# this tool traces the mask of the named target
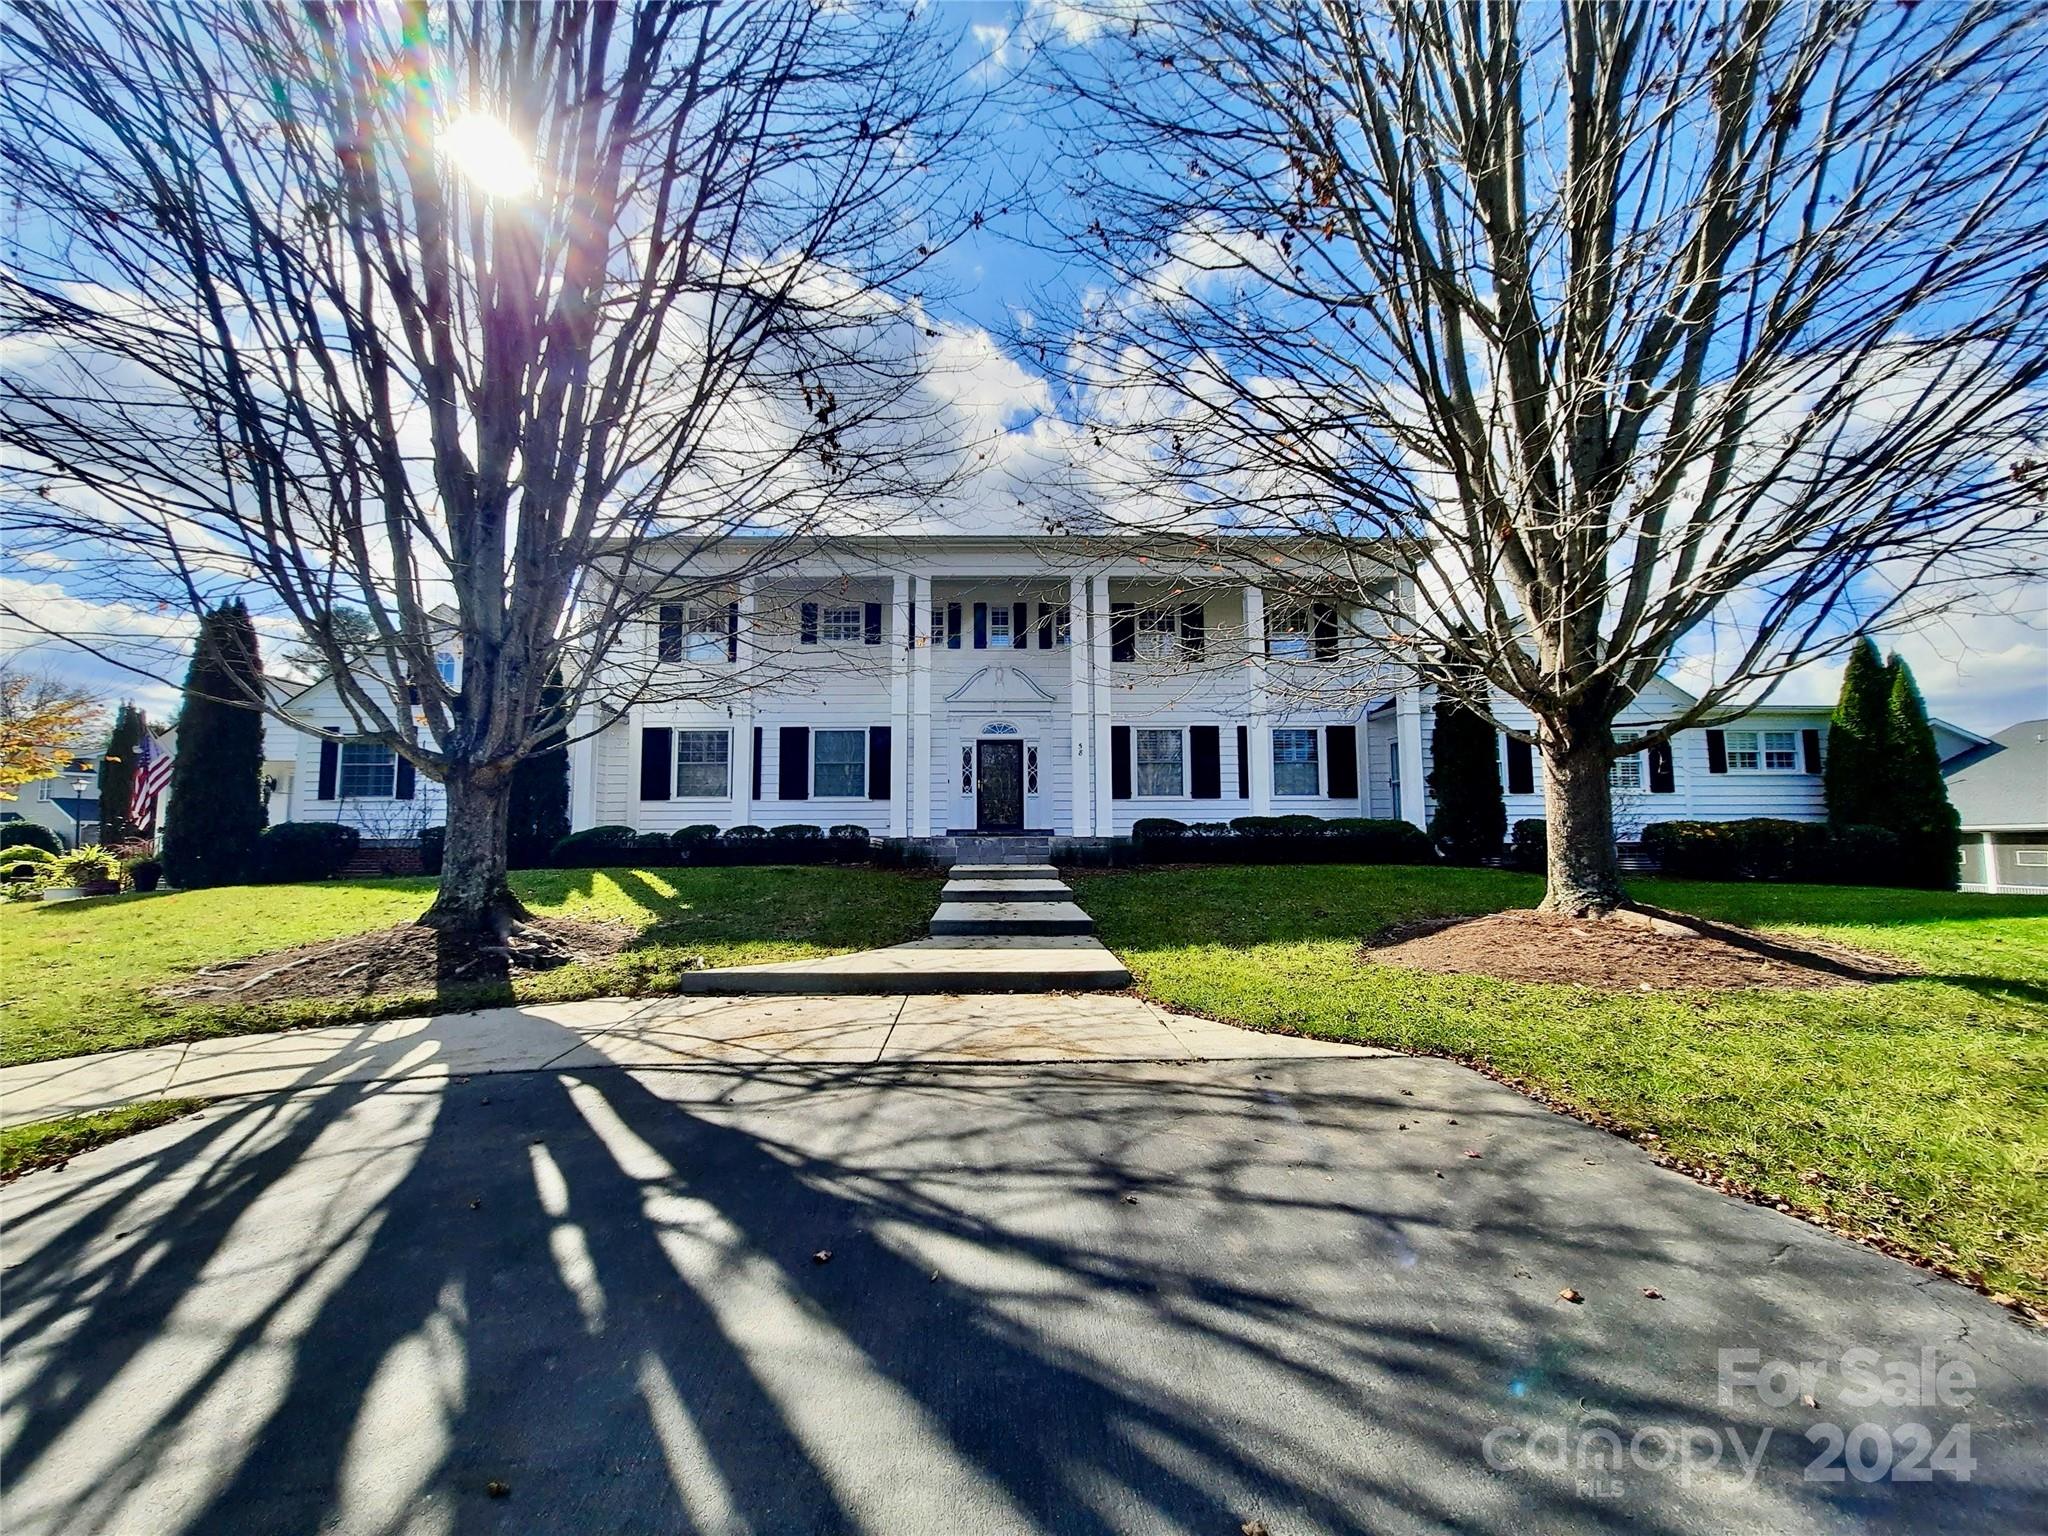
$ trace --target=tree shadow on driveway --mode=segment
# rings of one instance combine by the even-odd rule
[[[2026,1442],[1994,1439],[1991,1423],[2039,1423],[2048,1373],[2039,1344],[1972,1296],[1653,1168],[1638,1154],[1445,1063],[1361,1059],[1072,1067],[801,1067],[774,1062],[637,1072],[610,1067],[569,1031],[555,1072],[363,1083],[235,1102],[17,1187],[7,1276],[7,1521],[10,1531],[967,1532],[1271,1531],[1837,1529],[2024,1529]],[[1969,1485],[1804,1483],[1810,1411],[1716,1398],[1718,1349],[1800,1358],[1949,1341],[1959,1324],[2000,1359]],[[1582,1423],[1595,1412],[1622,1428],[1698,1425],[1774,1437],[1754,1486],[1729,1461],[1679,1473],[1534,1459],[1527,1432]],[[1491,1467],[1481,1445],[1498,1428],[1524,1450]]]

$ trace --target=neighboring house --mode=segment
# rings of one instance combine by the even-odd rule
[[[299,729],[295,731],[272,720],[265,723],[288,739],[273,749],[267,734],[265,772],[274,787],[270,816],[272,821],[333,821],[354,827],[369,844],[411,843],[422,829],[443,823],[445,801],[440,785],[420,775],[388,747],[351,738],[352,721],[331,678],[324,677],[286,692],[277,705]],[[444,678],[452,684],[459,675],[459,646],[451,637],[436,658]]]
[[[1966,890],[1996,892],[2048,890],[2048,719],[2037,719],[2010,726],[1971,751],[1944,764],[1949,800],[1959,815],[1963,832],[1962,888]]]
[[[67,848],[99,841],[100,823],[96,759],[88,756],[70,758],[62,772],[16,786],[14,800],[0,802],[0,822],[29,821],[55,832]]]

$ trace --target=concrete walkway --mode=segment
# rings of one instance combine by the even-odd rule
[[[1128,995],[938,996],[898,992],[889,996],[831,996],[611,998],[212,1039],[23,1065],[0,1070],[0,1124],[24,1123],[163,1097],[215,1098],[377,1082],[430,1081],[492,1073],[605,1066],[676,1067],[717,1064],[868,1065],[879,1063],[1026,1063],[1200,1061],[1387,1053],[1281,1035],[1268,1035],[1170,1013]]]
[[[927,939],[873,950],[811,960],[711,970],[684,975],[676,989],[692,995],[834,994],[839,995],[946,994],[1118,990],[1131,984],[1128,970],[1094,936],[1094,925],[1050,864],[953,865]]]

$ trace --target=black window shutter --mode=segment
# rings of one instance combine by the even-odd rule
[[[762,799],[764,775],[763,756],[764,733],[762,727],[754,726],[752,733],[751,795],[753,802]]]
[[[739,604],[735,601],[727,604],[727,655],[729,663],[737,662],[739,645]]]
[[[399,756],[395,766],[394,798],[401,800],[413,800],[416,795],[416,773],[414,765],[408,760]]]
[[[683,647],[683,608],[679,605],[661,605],[658,612],[658,660],[663,663],[681,662]]]
[[[809,776],[810,732],[805,726],[779,728],[778,800],[799,801],[808,799]]]
[[[407,700],[409,705],[416,706],[420,703],[420,699],[418,686],[409,684],[407,688]]]
[[[1673,753],[1669,741],[1662,741],[1651,746],[1647,751],[1647,771],[1649,792],[1656,794],[1669,794],[1675,792],[1675,779]]]
[[[1052,605],[1041,603],[1039,607],[1038,636],[1038,645],[1041,650],[1048,650],[1054,648],[1054,609]]]
[[[1239,724],[1236,728],[1237,767],[1237,797],[1242,800],[1250,800],[1250,757],[1249,728]]]
[[[1132,795],[1132,736],[1130,727],[1113,725],[1111,729],[1112,780],[1111,793],[1113,800],[1129,800]]]
[[[1313,654],[1316,661],[1335,661],[1338,657],[1338,623],[1336,607],[1332,604],[1318,603],[1313,606]]]
[[[961,605],[957,602],[947,604],[945,625],[947,649],[960,649],[962,644],[961,620],[962,614]]]
[[[864,604],[863,625],[863,642],[868,645],[880,645],[882,640],[882,604],[874,602]]]
[[[336,798],[339,760],[339,743],[331,739],[321,741],[316,800],[331,801]]]
[[[1728,770],[1728,766],[1724,732],[1720,730],[1709,730],[1705,732],[1708,753],[1708,767],[1711,774],[1725,774]]]
[[[984,649],[987,645],[987,617],[988,605],[984,602],[978,602],[973,605],[973,645],[975,649]]]
[[[1327,753],[1327,793],[1330,798],[1341,799],[1357,798],[1359,791],[1356,727],[1351,725],[1332,725],[1325,729]]]
[[[1822,770],[1821,747],[1820,733],[1818,729],[1805,729],[1801,733],[1804,772],[1808,774],[1819,774]]]
[[[1135,605],[1130,603],[1111,603],[1110,608],[1110,658],[1113,663],[1129,663],[1135,661],[1135,644],[1136,624]]]
[[[673,734],[671,728],[647,727],[641,731],[640,773],[639,798],[644,801],[665,801],[670,799],[673,779]]]
[[[1190,769],[1190,796],[1196,799],[1221,799],[1220,727],[1197,725],[1189,729]]]
[[[888,726],[875,726],[868,730],[868,799],[886,801],[891,797],[891,770],[892,728]]]
[[[1533,758],[1531,744],[1510,734],[1505,740],[1505,752],[1507,776],[1507,793],[1512,794],[1529,794],[1534,792]]]
[[[1180,637],[1185,654],[1191,659],[1199,660],[1204,657],[1206,642],[1205,612],[1202,604],[1191,604],[1183,607],[1180,614]]]
[[[1028,603],[1018,602],[1013,605],[1012,614],[1012,646],[1019,649],[1026,648],[1029,643],[1029,626]]]
[[[807,601],[800,606],[800,627],[799,642],[806,645],[818,643],[819,604]]]

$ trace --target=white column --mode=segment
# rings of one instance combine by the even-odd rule
[[[1420,690],[1406,687],[1396,695],[1396,738],[1400,751],[1400,802],[1395,811],[1400,818],[1420,827],[1426,826],[1424,791],[1425,770],[1423,753]]]
[[[753,820],[754,736],[755,696],[753,672],[756,589],[754,578],[742,579],[737,592],[738,626],[732,711],[734,738],[731,756],[734,778],[731,788],[734,825],[750,824]]]
[[[1091,745],[1094,790],[1091,823],[1093,836],[1109,836],[1115,833],[1112,791],[1112,761],[1111,742],[1112,716],[1110,646],[1111,621],[1108,577],[1099,576],[1092,578],[1088,606],[1092,720]]]
[[[911,596],[914,645],[911,655],[911,710],[910,733],[913,750],[908,754],[907,771],[910,789],[908,836],[925,839],[932,835],[932,697],[933,637],[929,630],[933,587],[929,576],[914,576]]]
[[[912,606],[910,577],[899,574],[892,577],[891,621],[888,632],[891,649],[890,695],[891,703],[891,738],[889,836],[901,838],[908,835],[910,781],[909,766],[909,677],[910,661],[916,638],[915,610]]]
[[[1083,577],[1072,577],[1068,583],[1071,753],[1069,767],[1073,835],[1085,837],[1094,835],[1093,764],[1089,670],[1089,582]]]
[[[1249,721],[1247,738],[1250,814],[1262,816],[1272,815],[1272,762],[1265,604],[1262,589],[1248,583],[1243,592],[1246,655],[1245,659]]]
[[[1998,864],[1995,834],[1987,832],[1980,834],[1985,873],[1984,888],[1987,893],[2001,893],[2003,889]]]
[[[570,799],[571,831],[580,831],[596,825],[596,740],[592,733],[598,715],[594,707],[587,705],[576,712],[571,730],[576,738],[570,745]]]

